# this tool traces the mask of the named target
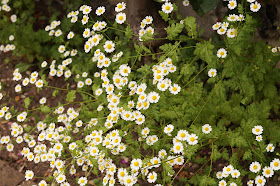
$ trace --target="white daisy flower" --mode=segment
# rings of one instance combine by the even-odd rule
[[[169,89],[170,93],[176,95],[181,91],[181,87],[177,84],[173,84],[173,86],[169,86]]]
[[[162,7],[162,11],[167,14],[171,13],[172,12],[174,8],[173,9],[173,4],[169,2],[167,2],[163,4]]]
[[[261,168],[261,166],[259,162],[255,161],[256,162],[252,162],[250,165],[249,170],[254,173],[260,172],[259,171]]]
[[[189,0],[184,0],[183,3],[184,6],[189,6],[190,2],[189,4]]]
[[[263,137],[262,139],[262,135],[258,135],[257,137],[256,135],[256,141],[260,142],[261,140],[262,142]]]
[[[274,148],[273,144],[269,143],[271,144],[268,144],[266,148],[267,152],[274,152],[275,146]]]
[[[224,48],[220,48],[217,52],[217,57],[220,58],[225,58],[227,56],[227,52]]]
[[[221,22],[216,22],[218,23],[215,23],[212,27],[213,30],[218,30],[221,26]]]
[[[172,148],[172,151],[176,154],[182,153],[184,149],[183,144],[181,142],[178,142],[174,143],[174,144]]]
[[[275,53],[277,52],[277,47],[273,47],[275,48],[272,48],[272,52]]]
[[[20,92],[21,90],[22,89],[20,84],[17,84],[15,87],[15,92]]]
[[[156,92],[153,91],[149,93],[147,97],[147,99],[148,99],[150,103],[157,103],[159,101],[160,95]]]
[[[238,178],[240,175],[240,174],[239,170],[235,169],[231,172],[231,176],[234,178]]]
[[[267,166],[263,168],[263,170],[262,175],[267,178],[269,178],[273,176],[274,175],[274,171],[271,167],[267,167]]]
[[[260,175],[256,177],[255,180],[255,184],[258,186],[264,186],[266,182],[266,180],[262,175],[261,177]]]
[[[259,125],[257,125],[255,126],[254,127],[252,130],[252,133],[256,135],[261,135],[263,132],[263,127]]]
[[[270,167],[274,170],[276,171],[280,170],[280,160],[277,158],[276,158],[270,163]]]
[[[38,80],[36,83],[36,87],[39,88],[43,87],[43,80]]]
[[[198,142],[197,138],[199,137],[194,134],[190,134],[187,139],[188,144],[192,145],[196,145]]]
[[[86,6],[83,10],[83,14],[89,14],[91,12],[92,8],[90,6]]]
[[[261,4],[257,2],[253,2],[255,3],[251,3],[250,6],[250,10],[253,12],[258,12],[260,10],[261,6]]]
[[[46,102],[46,98],[44,97],[40,99],[39,102],[41,104],[45,104]]]
[[[227,32],[227,37],[229,38],[233,38],[237,35],[235,35],[236,31],[233,27],[232,29],[228,29]]]
[[[228,3],[228,8],[231,10],[235,9],[237,7],[237,3],[236,0],[230,0]]]
[[[254,180],[249,180],[247,183],[248,186],[253,186]]]
[[[227,184],[228,183],[224,180],[220,180],[218,186],[226,186]]]
[[[230,174],[233,172],[234,168],[232,165],[227,165],[229,166],[225,166],[223,169],[223,173],[225,173],[229,175]]]
[[[120,12],[124,10],[126,7],[126,3],[122,2],[120,3],[118,3],[115,8],[116,13],[117,12]]]
[[[78,184],[81,186],[83,186],[87,184],[87,182],[88,182],[86,177],[82,177],[78,179]]]
[[[108,53],[112,53],[115,49],[115,43],[114,45],[113,41],[109,41],[107,40],[104,45],[105,46],[103,46],[106,52]]]
[[[222,173],[222,171],[218,171],[216,174],[216,176],[218,179],[222,179],[223,178]]]
[[[96,15],[98,16],[102,15],[105,11],[105,7],[103,6],[99,7],[96,9]]]
[[[147,177],[147,181],[150,183],[154,183],[157,179],[157,173],[153,171],[154,172],[150,172]]]
[[[206,134],[208,134],[212,131],[212,127],[208,124],[206,124],[202,126],[202,132]]]
[[[119,24],[123,24],[126,20],[126,14],[124,13],[118,13],[116,16],[115,21]]]
[[[211,77],[215,77],[217,75],[217,71],[218,70],[214,69],[211,68],[208,72],[208,76]]]
[[[31,170],[26,170],[25,175],[25,177],[26,181],[32,179],[34,175],[34,172]]]

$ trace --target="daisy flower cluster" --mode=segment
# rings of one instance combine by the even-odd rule
[[[9,44],[5,45],[0,45],[0,51],[5,53],[11,51],[15,50],[16,48],[14,44]]]
[[[180,154],[180,153],[184,154],[184,149],[186,149],[187,145],[196,145],[198,142],[198,136],[194,134],[190,134],[185,130],[179,130],[177,134],[177,137],[176,135],[174,139],[173,137],[173,147],[171,149],[172,152],[176,154]]]
[[[0,12],[2,11],[9,12],[11,11],[11,7],[8,5],[9,1],[10,0],[2,0],[0,4]],[[5,53],[6,52],[12,51],[16,48],[14,44],[8,44],[4,45],[0,45],[0,51]],[[17,16],[14,14],[13,13],[10,17],[11,22],[14,23],[17,21]],[[9,41],[13,41],[14,40],[14,36],[12,35],[9,36]]]
[[[121,11],[124,11],[126,8],[126,3],[122,2],[120,3],[118,3],[115,8],[115,11],[118,12],[115,19],[116,23],[121,24],[123,24],[126,20],[126,14],[123,12]]]
[[[59,21],[54,20],[54,22],[53,20],[49,26],[48,24],[45,28],[45,31],[49,32],[49,36],[53,36],[58,37],[62,35],[62,33],[61,29],[55,29],[62,23],[58,20]]]
[[[14,70],[13,75],[13,80],[16,81],[21,81],[21,84],[17,84],[15,87],[15,92],[21,92],[22,88],[23,85],[24,87],[28,85],[28,84],[32,84],[36,85],[37,88],[42,88],[44,83],[43,84],[43,80],[38,78],[38,73],[39,72],[35,71],[30,74],[30,77],[22,78],[22,74],[20,73],[18,68]]]
[[[249,167],[249,170],[254,173],[259,174],[259,173],[261,170],[262,169],[261,175],[257,175],[255,178],[255,180],[249,180],[247,183],[248,186],[252,186],[255,181],[255,184],[259,186],[263,186],[266,184],[267,180],[267,179],[272,178],[272,177],[274,174],[274,172],[280,170],[280,161],[278,158],[274,158],[270,163],[269,166],[266,166],[262,168],[260,163],[256,161],[251,163]]]
[[[0,144],[5,145],[6,145],[6,150],[9,152],[13,151],[14,147],[15,146],[11,143],[13,142],[10,142],[10,136],[2,136],[0,140]]]
[[[213,25],[212,28],[215,31],[220,35],[222,35],[227,34],[225,35],[229,38],[233,38],[237,36],[237,29],[233,28],[237,25],[235,25],[236,22],[240,22],[244,21],[244,15],[240,14],[239,15],[233,14],[229,14],[227,18],[227,22],[218,22]],[[238,5],[237,1],[235,0],[225,0],[223,1],[228,1],[228,6],[229,10],[234,10]]]
[[[0,11],[10,12],[11,11],[11,7],[8,5],[9,1],[10,0],[2,0],[0,6],[1,4],[0,9]]]
[[[170,73],[174,73],[176,70],[176,66],[172,64],[172,59],[170,58],[166,58],[163,62],[157,65],[154,65],[152,71],[153,69],[153,84],[157,84],[157,89],[161,91],[166,91],[167,89],[171,92],[170,93],[175,95],[179,93],[181,91],[181,87],[178,84],[174,83],[172,85],[172,81],[168,78],[164,78]]]
[[[257,125],[253,127],[252,130],[252,132],[255,136],[256,134],[256,141],[260,142],[261,140],[262,142],[263,137],[262,139],[263,127],[261,125]]]
[[[142,36],[146,33],[150,33],[152,36],[154,33],[154,28],[151,26],[153,21],[153,17],[151,16],[147,16],[141,21],[140,25],[139,36],[139,41],[143,41],[142,38]]]
[[[11,113],[9,111],[9,107],[5,106],[1,108],[0,111],[0,118],[5,118],[5,120],[9,120],[11,117]],[[3,95],[4,94],[0,93],[0,99],[1,97],[0,101],[2,99]]]
[[[237,186],[237,185],[234,181],[230,181],[230,183],[226,183],[228,182],[224,179],[227,178],[229,178],[231,175],[231,177],[237,179],[235,178],[239,178],[240,174],[240,171],[239,170],[234,168],[232,165],[227,165],[229,166],[224,166],[222,171],[218,171],[216,174],[216,176],[218,179],[222,179],[219,182],[219,186],[226,186],[228,184],[231,186]]]
[[[152,103],[157,103],[161,96],[155,91],[147,92],[147,83],[139,83],[128,79],[132,68],[127,64],[121,64],[113,74],[106,69],[112,62],[116,62],[123,56],[122,52],[115,53],[115,43],[104,38],[102,34],[95,33],[101,31],[107,26],[106,22],[100,22],[96,21],[93,25],[92,29],[88,28],[84,28],[83,37],[88,40],[84,44],[85,53],[89,53],[94,47],[101,46],[103,47],[94,50],[92,60],[100,71],[94,73],[94,78],[100,78],[102,82],[101,86],[94,91],[96,98],[102,97],[106,97],[107,101],[97,107],[97,110],[107,109],[110,111],[106,115],[104,124],[105,130],[92,130],[99,122],[99,118],[91,118],[86,121],[78,117],[80,116],[79,111],[71,107],[66,110],[63,106],[58,107],[52,112],[57,122],[47,123],[40,120],[37,124],[37,129],[39,134],[37,139],[23,131],[21,127],[15,123],[12,128],[13,137],[17,138],[18,143],[26,142],[27,146],[22,149],[22,154],[28,161],[41,162],[49,162],[55,181],[59,184],[68,184],[65,172],[66,163],[62,158],[63,148],[67,147],[71,153],[72,157],[75,161],[70,168],[70,174],[75,174],[77,167],[81,167],[83,171],[87,171],[89,167],[93,166],[92,158],[97,161],[99,171],[105,174],[103,180],[103,184],[108,184],[112,185],[118,180],[122,185],[131,185],[137,182],[139,173],[145,175],[149,183],[154,183],[157,179],[157,173],[152,169],[160,167],[162,161],[167,161],[171,166],[184,164],[184,157],[178,154],[184,154],[183,150],[187,148],[187,145],[194,145],[198,143],[198,136],[191,134],[184,130],[179,131],[173,141],[173,146],[168,153],[162,148],[157,156],[141,159],[132,159],[130,168],[118,168],[111,158],[105,156],[105,152],[109,151],[114,155],[118,155],[126,150],[127,146],[122,138],[128,133],[122,133],[118,130],[108,131],[121,120],[129,122],[135,122],[136,126],[145,124],[145,116],[142,111],[147,110]],[[166,78],[167,75],[176,71],[176,67],[170,58],[166,58],[163,62],[157,65],[153,66],[153,71],[154,83],[159,91],[164,91],[168,90],[175,95],[179,93],[181,89],[179,85]],[[49,65],[46,60],[41,63],[42,68],[49,66],[49,75],[60,77],[63,75],[67,78],[71,77],[72,73],[68,68],[77,52],[66,48],[69,46],[61,44],[58,48],[58,52],[62,55],[63,61],[59,65],[54,59]],[[79,12],[82,12],[82,24],[86,24],[88,20],[88,15],[91,11],[90,6],[84,5],[77,11],[72,11],[66,16],[72,19],[78,19]],[[142,138],[146,140],[146,144],[150,146],[154,145],[160,138],[154,134],[150,134],[150,129],[143,127],[142,134]],[[77,88],[83,88],[84,84],[91,85],[93,80],[88,77],[87,71],[76,75],[77,83]],[[32,72],[30,78],[26,78],[22,81],[23,87],[29,84],[35,84],[39,88],[43,86],[42,80],[38,80],[38,72]],[[46,27],[46,31],[51,32],[55,32],[54,35],[58,36],[62,35],[62,31],[59,29],[60,21],[54,21]],[[77,133],[84,129],[90,129],[91,133],[83,137],[84,144],[82,145],[71,136]],[[125,89],[130,91],[128,92],[132,99],[127,102],[129,109],[123,107],[120,103],[123,103],[121,90]],[[153,18],[150,16],[146,16],[141,25],[146,26],[152,24]],[[23,112],[17,116],[18,122],[24,122],[27,117],[27,113]],[[116,7],[116,11],[121,13],[125,8],[125,3],[119,3]],[[17,81],[23,79],[17,68],[14,73],[14,80]],[[86,177],[81,177],[77,180],[80,185],[84,185],[88,182]],[[96,11],[97,16],[101,15],[105,12],[105,8],[99,7]],[[67,40],[71,40],[75,35],[74,31],[70,31],[67,36]],[[30,171],[26,171],[27,179],[32,179],[34,175]],[[174,126],[170,125],[171,130],[167,129],[166,135],[171,135]],[[40,104],[46,103],[46,97],[40,98]],[[46,146],[45,142],[51,142],[50,148]],[[16,90],[21,92],[21,86],[19,85]],[[147,32],[151,33],[154,31],[146,28]],[[57,28],[60,34],[55,34]],[[47,183],[42,179],[42,184]],[[8,149],[13,149],[9,145]],[[115,174],[117,174],[117,180],[115,178]],[[205,131],[212,130],[210,128]],[[169,176],[174,175],[170,173]]]
[[[274,53],[275,53],[279,51],[280,51],[280,47],[274,47],[270,50]]]
[[[256,1],[258,0],[247,0],[248,3],[250,3],[250,10],[253,12],[258,12],[261,7],[261,4]],[[224,1],[228,1],[228,3],[227,7],[231,10],[235,9],[238,5],[237,0],[222,0]]]

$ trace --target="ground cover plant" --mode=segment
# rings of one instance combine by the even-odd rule
[[[167,25],[165,29],[166,37],[160,37],[152,16],[148,15],[144,17],[136,34],[127,22],[126,3],[115,3],[114,14],[114,20],[107,19],[105,15],[107,8],[105,4],[94,9],[90,5],[82,4],[79,8],[69,11],[62,21],[52,18],[40,37],[49,42],[52,56],[40,61],[37,68],[26,73],[30,65],[19,64],[13,72],[12,80],[16,82],[14,92],[19,95],[36,86],[36,96],[27,96],[23,102],[25,110],[21,110],[10,104],[5,82],[1,83],[1,104],[0,117],[9,124],[10,134],[1,136],[1,148],[10,152],[23,143],[21,154],[25,159],[38,165],[48,163],[51,172],[45,177],[38,176],[30,169],[25,170],[25,180],[33,179],[39,185],[171,185],[272,185],[278,183],[280,164],[278,151],[280,135],[279,114],[279,70],[275,67],[280,58],[278,52],[280,48],[255,40],[255,32],[258,25],[258,13],[262,6],[257,0],[224,0],[223,4],[228,8],[228,12],[224,18],[213,25],[214,39],[205,40],[201,36],[202,32],[198,26],[194,17],[182,17],[177,10],[179,6],[188,6],[190,2],[198,9],[199,14],[205,13],[203,2],[199,3],[186,0],[178,2],[157,0],[161,7],[158,12]],[[16,45],[10,44],[0,46],[2,52],[14,51],[23,46],[19,41]],[[21,18],[4,13],[3,24],[9,20],[14,23]],[[10,36],[19,28],[15,25],[9,34],[5,33],[11,43],[18,38]],[[61,87],[53,86],[50,80],[65,80],[65,85]],[[3,0],[1,12],[9,10],[9,0]],[[199,165],[192,175],[188,174],[190,164]],[[46,90],[51,90],[51,95],[43,96]],[[52,99],[57,100],[51,107],[48,102]],[[160,46],[153,47],[156,41],[160,41]],[[217,162],[222,162],[222,167],[216,166]]]

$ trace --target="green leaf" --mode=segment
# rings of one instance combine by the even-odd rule
[[[130,38],[132,38],[133,34],[133,30],[131,28],[129,24],[126,28],[125,33],[125,35],[128,41]]]
[[[196,44],[196,48],[194,52],[194,54],[198,56],[199,57],[207,63],[213,68],[217,67],[216,66],[216,63],[218,58],[215,55],[214,57],[213,51],[215,47],[211,43],[211,39],[208,41],[201,42]]]
[[[29,67],[34,66],[32,64],[24,63],[20,63],[16,65],[16,68],[19,68],[19,72],[25,72]]]
[[[32,126],[26,126],[28,127],[24,127],[24,131],[27,132],[29,132],[32,128]]]
[[[243,160],[251,160],[252,158],[252,154],[251,150],[247,150],[244,154],[243,156]]]
[[[71,91],[67,93],[66,100],[68,102],[72,102],[76,97],[76,90],[71,90]]]
[[[198,185],[208,186],[206,185],[212,186],[213,185],[217,185],[216,181],[214,181],[216,180],[212,178],[207,176],[208,175],[205,175],[201,177],[199,181],[201,183]]]
[[[159,11],[159,13],[161,16],[163,20],[167,22],[169,18],[169,14],[164,13],[163,11]]]
[[[52,181],[54,177],[52,176],[48,176],[46,179],[46,181],[51,182]]]
[[[28,105],[29,107],[31,101],[29,97],[28,97],[26,98],[25,98],[24,102],[26,110],[27,108],[28,110]]]
[[[54,90],[56,91],[53,91],[52,96],[55,97],[58,95],[59,91],[58,90]]]
[[[154,38],[152,37],[153,35],[153,34],[149,32],[147,32],[140,38],[144,41],[148,41]]]
[[[188,36],[194,38],[198,37],[197,36],[197,33],[196,26],[197,28],[196,23],[196,18],[189,16],[191,17],[186,17],[184,21],[184,23],[188,32]]]
[[[195,10],[199,16],[202,16],[208,12],[216,7],[221,1],[219,0],[190,0],[190,4],[192,5],[194,11]]]
[[[167,27],[166,30],[167,34],[167,38],[170,40],[174,40],[182,31],[184,27],[184,25],[179,23],[175,23],[177,24],[172,24],[172,25]]]
[[[41,110],[43,113],[47,113],[51,112],[51,111],[50,107],[49,107],[45,105],[46,106],[42,106],[41,109]]]

